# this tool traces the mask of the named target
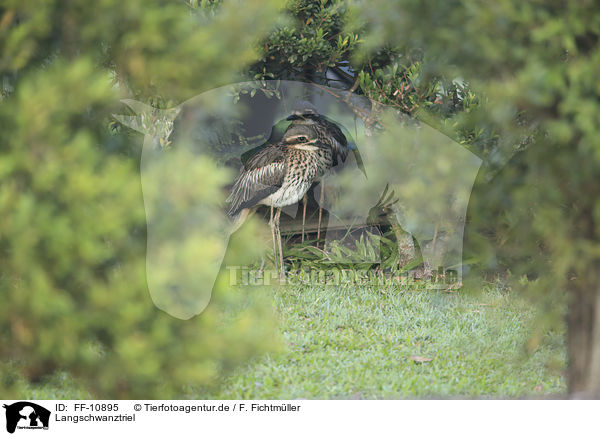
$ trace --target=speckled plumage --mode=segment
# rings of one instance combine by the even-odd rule
[[[287,118],[292,121],[291,127],[301,125],[312,126],[323,143],[330,146],[332,152],[329,168],[335,167],[340,163],[345,161],[348,155],[349,150],[346,136],[343,133],[340,127],[323,116],[317,113],[307,112],[309,113],[295,114]]]
[[[261,204],[278,208],[296,203],[301,200],[313,183],[319,179],[330,168],[333,158],[331,148],[322,142],[315,128],[309,125],[299,125],[288,129],[280,143],[268,145],[251,157],[242,168],[235,182],[228,200],[231,204],[229,214],[234,217],[243,210]]]

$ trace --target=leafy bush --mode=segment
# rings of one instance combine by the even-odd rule
[[[252,47],[239,43],[239,31],[256,40],[270,26],[277,11],[277,3],[243,2],[249,14],[239,14],[236,2],[221,6],[213,16],[199,8],[194,12],[177,2],[107,0],[99,2],[10,2],[0,10],[0,73],[3,89],[0,111],[0,262],[0,359],[2,363],[0,397],[20,397],[26,384],[35,385],[66,370],[87,391],[100,398],[164,398],[181,396],[189,387],[209,386],[241,361],[275,346],[271,305],[259,293],[246,294],[230,289],[224,277],[217,281],[210,306],[200,315],[184,322],[156,309],[147,291],[145,266],[146,230],[139,171],[139,139],[123,129],[109,130],[111,114],[122,110],[117,100],[129,94],[154,101],[176,101],[231,78],[239,67],[255,59]],[[221,191],[223,182],[214,163],[208,162],[199,169],[207,191]],[[251,229],[232,244],[229,256],[244,262],[244,245],[256,243]],[[202,262],[203,246],[197,246],[198,258],[186,259],[187,263]],[[174,206],[186,201],[185,196],[172,198]],[[182,274],[194,269],[182,264]]]

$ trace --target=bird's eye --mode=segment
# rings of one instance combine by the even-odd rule
[[[308,140],[309,139],[305,136],[300,136],[297,138],[299,142],[307,142]]]

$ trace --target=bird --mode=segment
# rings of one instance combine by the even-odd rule
[[[227,201],[230,205],[228,213],[234,220],[234,232],[254,210],[260,205],[266,205],[271,207],[269,224],[272,232],[275,263],[277,269],[277,250],[279,254],[280,277],[285,277],[281,237],[279,222],[282,207],[298,203],[305,195],[314,182],[322,177],[332,160],[332,150],[329,144],[324,142],[315,124],[296,124],[288,128],[280,141],[262,147],[244,163],[234,183]]]
[[[329,147],[331,151],[330,158],[326,164],[326,171],[345,161],[350,150],[353,150],[358,164],[364,172],[364,166],[356,148],[353,144],[349,144],[345,135],[337,124],[329,120],[323,115],[319,114],[315,106],[306,100],[302,100],[295,103],[291,115],[287,117],[287,120],[292,122],[287,129],[292,129],[299,125],[311,126],[317,133],[321,141]],[[324,196],[324,184],[320,177],[314,182],[321,182],[318,223],[317,230],[317,241],[320,237],[322,216],[322,207]],[[303,202],[302,233],[301,240],[304,241],[307,200],[305,195],[302,200]]]

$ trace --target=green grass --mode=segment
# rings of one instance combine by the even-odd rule
[[[535,310],[525,301],[505,291],[487,289],[476,296],[390,284],[384,287],[354,286],[283,287],[274,291],[274,299],[280,315],[280,326],[284,349],[281,353],[266,356],[238,370],[235,375],[225,379],[217,398],[271,399],[308,398],[312,399],[450,397],[530,397],[565,393],[566,384],[561,374],[565,366],[564,334],[557,332],[547,332],[534,350],[528,350],[527,345],[536,320]],[[410,356],[432,358],[427,362],[417,363]]]
[[[536,324],[536,311],[524,300],[506,291],[490,288],[476,295],[427,289],[415,285],[400,287],[397,283],[384,286],[304,286],[273,288],[273,298],[280,317],[280,327],[283,349],[278,353],[265,356],[240,368],[223,382],[217,392],[190,392],[190,398],[257,399],[431,398],[532,397],[566,393],[566,384],[561,374],[565,367],[564,333],[558,331],[546,333],[535,349],[528,351],[527,345]],[[29,399],[86,398],[91,397],[64,372],[49,379],[42,386],[25,388]],[[411,355],[433,359],[420,363],[413,361]]]

